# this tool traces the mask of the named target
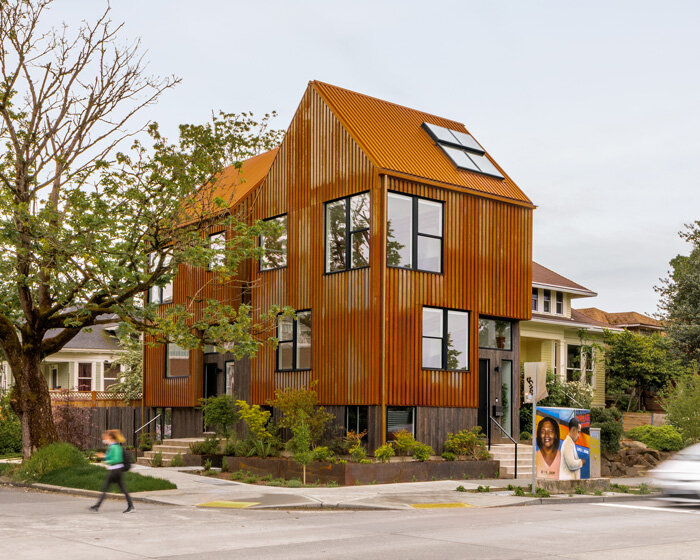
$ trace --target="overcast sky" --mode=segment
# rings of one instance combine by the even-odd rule
[[[689,250],[676,235],[684,224],[700,218],[700,71],[700,2],[645,2],[483,1],[318,1],[112,0],[114,19],[126,21],[126,35],[142,38],[153,74],[181,76],[183,84],[168,94],[148,115],[172,135],[178,123],[203,123],[213,110],[266,112],[278,110],[277,129],[287,127],[309,80],[317,79],[462,122],[537,205],[534,224],[534,260],[599,293],[597,298],[578,300],[576,307],[596,306],[608,311],[656,312],[657,297],[652,287],[666,274],[670,257]],[[95,14],[101,3],[96,0],[59,0],[50,17],[70,23]]]

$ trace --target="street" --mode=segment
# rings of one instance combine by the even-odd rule
[[[603,559],[661,559],[700,558],[700,537],[697,532],[700,508],[674,506],[652,500],[610,504],[568,504],[496,508],[418,509],[411,511],[252,510],[199,508],[137,504],[137,512],[123,516],[124,502],[107,500],[98,514],[87,511],[92,499],[12,489],[0,489],[0,533],[3,558],[14,560],[35,559],[127,559],[150,558],[179,559],[233,559],[237,558],[276,559],[354,558],[411,559],[436,558],[526,559],[530,558]]]

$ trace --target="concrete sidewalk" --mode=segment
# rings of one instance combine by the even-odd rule
[[[341,508],[364,509],[399,509],[465,507],[496,507],[539,504],[544,500],[538,498],[514,496],[512,492],[503,490],[508,484],[527,487],[531,479],[458,480],[337,487],[284,488],[250,484],[197,475],[192,472],[202,469],[177,467],[154,468],[135,464],[132,471],[169,480],[179,487],[175,490],[170,490],[138,493],[138,497],[163,503],[187,506],[260,509],[267,508]],[[549,503],[608,501],[618,501],[650,497],[607,493],[602,496],[566,495],[543,499]],[[457,492],[456,488],[461,485],[467,490],[476,490],[478,486],[488,486],[495,490],[487,493]],[[629,485],[638,485],[649,480],[641,478],[637,479],[616,479],[612,482]]]

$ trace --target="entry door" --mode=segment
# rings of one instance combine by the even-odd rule
[[[486,359],[479,359],[479,397],[478,420],[478,424],[481,426],[483,434],[488,434],[489,414],[490,392],[490,360]]]
[[[218,382],[218,364],[204,364],[204,381],[203,394],[204,398],[218,395]]]

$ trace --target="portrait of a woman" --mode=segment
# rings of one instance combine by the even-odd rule
[[[561,460],[560,443],[560,430],[557,421],[551,418],[547,417],[539,421],[537,426],[536,441],[538,449],[536,456],[536,478],[553,479],[559,478]]]

